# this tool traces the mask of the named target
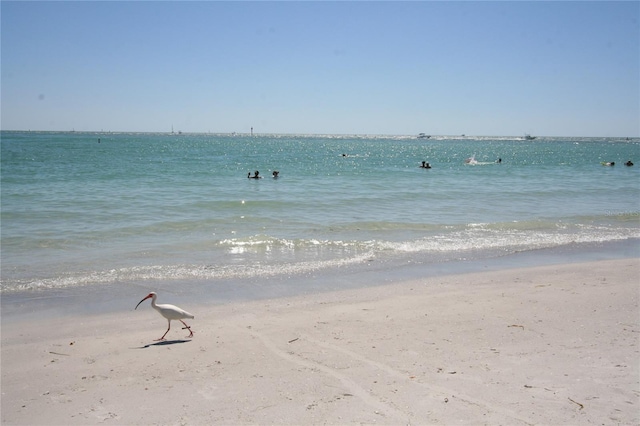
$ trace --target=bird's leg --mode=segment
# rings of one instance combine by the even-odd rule
[[[184,325],[185,326],[184,329],[188,329],[190,333],[190,335],[186,337],[193,337],[193,332],[191,330],[190,326],[187,325],[184,321],[180,320]]]
[[[158,339],[156,339],[156,341],[160,341],[165,340],[164,338],[170,329],[170,320],[168,320],[168,328],[162,337]]]

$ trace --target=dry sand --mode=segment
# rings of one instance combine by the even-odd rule
[[[175,322],[165,342],[153,342],[165,331],[166,321],[146,303],[137,309],[116,314],[55,319],[44,322],[12,322],[2,325],[2,424],[196,424],[387,424],[391,425],[424,424],[563,424],[640,424],[640,359],[639,258],[437,277],[370,288],[263,301],[210,306],[181,306],[197,315],[195,320],[188,321],[195,333],[194,339],[183,339],[188,333]],[[158,302],[172,303],[160,294]]]

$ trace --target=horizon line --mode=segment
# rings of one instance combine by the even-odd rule
[[[237,136],[251,136],[255,137],[262,136],[332,136],[387,137],[403,137],[418,138],[418,134],[391,134],[359,133],[277,133],[266,132],[264,133],[248,132],[226,132],[196,131],[190,132],[176,131],[136,131],[118,130],[114,131],[94,130],[40,130],[0,129],[0,132],[33,133],[66,133],[71,134],[75,133],[94,134],[161,134],[178,136],[189,135],[214,135]],[[524,138],[529,133],[524,133],[521,135],[483,135],[461,134],[452,135],[440,134],[432,134],[427,138],[423,139],[427,141],[432,138],[489,138],[493,137],[504,138]],[[635,139],[640,138],[640,135],[636,136],[610,136],[560,135],[534,135],[535,139],[544,138],[577,138],[581,137],[588,138],[631,139]]]

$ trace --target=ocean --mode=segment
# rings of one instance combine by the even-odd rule
[[[143,296],[150,288],[183,297],[188,293],[233,298],[235,293],[277,294],[281,286],[313,289],[320,277],[332,277],[336,289],[345,286],[357,271],[372,271],[366,278],[373,281],[387,270],[413,270],[418,275],[453,264],[464,270],[464,262],[480,264],[495,259],[544,250],[560,252],[576,247],[606,252],[608,247],[626,247],[621,253],[637,255],[640,238],[640,139],[590,138],[452,137],[376,136],[41,132],[1,132],[1,290],[4,301],[58,295],[65,291],[97,292],[103,296],[115,288]],[[262,179],[246,178],[258,170]],[[430,169],[419,167],[424,160],[432,165]],[[638,163],[632,167],[624,166],[628,160]]]

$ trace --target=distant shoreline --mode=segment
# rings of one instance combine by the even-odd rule
[[[393,138],[401,138],[421,140],[426,143],[430,140],[471,140],[475,139],[490,140],[507,140],[524,141],[524,135],[440,135],[434,134],[428,139],[419,139],[416,134],[369,134],[365,133],[343,134],[303,133],[266,133],[256,132],[252,135],[250,131],[242,132],[206,132],[196,131],[192,132],[186,131],[177,132],[165,131],[136,131],[116,130],[112,131],[96,130],[0,130],[0,133],[12,133],[67,134],[111,135],[130,134],[153,135],[184,136],[197,135],[207,136],[252,137],[306,137],[329,138],[372,138],[376,139]],[[635,142],[640,139],[640,135],[636,136],[599,136],[567,135],[563,136],[553,135],[536,135],[535,139],[528,142],[550,139],[580,138],[591,139],[620,139]]]

